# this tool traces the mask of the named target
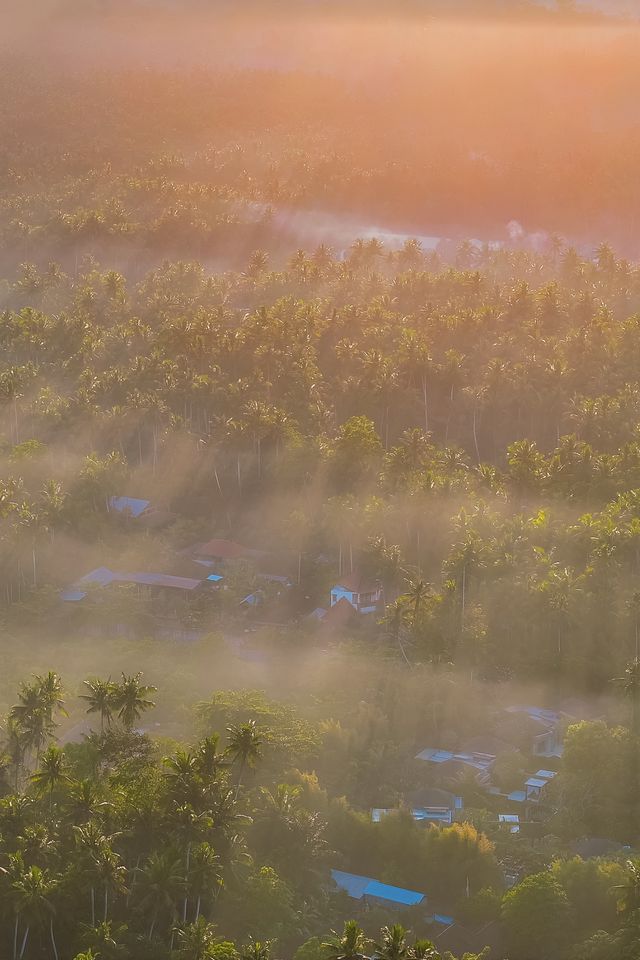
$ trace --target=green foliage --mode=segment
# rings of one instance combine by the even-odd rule
[[[502,907],[502,914],[508,941],[515,957],[522,960],[531,960],[540,955],[548,957],[560,956],[567,941],[567,925],[569,921],[569,902],[566,894],[559,882],[549,873],[530,875],[505,895]]]

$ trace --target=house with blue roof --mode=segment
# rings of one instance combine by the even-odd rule
[[[569,719],[568,715],[536,706],[512,705],[506,709],[500,724],[501,735],[515,742],[526,752],[540,757],[555,758],[562,756],[564,727]]]
[[[446,806],[433,806],[427,807],[410,808],[404,811],[409,813],[415,822],[428,824],[432,823],[444,825],[451,825],[453,821],[453,813],[452,809]],[[400,812],[403,808],[373,808],[371,812],[371,818],[374,823],[378,823],[387,816]]]
[[[331,870],[331,877],[337,887],[353,899],[365,903],[375,903],[399,908],[413,906],[426,902],[426,896],[418,892],[383,883],[372,878],[348,873],[336,870]]]
[[[111,496],[108,501],[108,510],[137,519],[150,509],[151,505],[151,501],[146,499],[142,499],[123,496]]]
[[[355,571],[342,576],[336,584],[331,588],[330,597],[330,607],[336,606],[346,600],[358,614],[374,614],[383,606],[383,590],[381,582],[367,578]]]
[[[164,574],[143,572],[124,572],[114,571],[106,567],[100,567],[91,571],[79,579],[72,587],[61,593],[61,600],[70,603],[77,603],[83,601],[91,591],[97,588],[105,589],[113,585],[133,585],[157,598],[161,596],[189,596],[202,589],[210,589],[216,585],[205,580]]]

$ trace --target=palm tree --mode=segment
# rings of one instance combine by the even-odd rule
[[[63,783],[70,783],[71,779],[65,772],[66,759],[63,751],[52,744],[41,757],[39,770],[29,778],[39,793],[49,792],[49,805],[51,810],[53,806],[53,794],[56,787]]]
[[[193,852],[189,880],[189,891],[196,899],[196,905],[195,922],[200,918],[202,898],[207,894],[213,893],[214,900],[223,885],[223,876],[219,858],[210,844],[204,842],[195,847]]]
[[[406,593],[407,600],[412,607],[413,613],[413,621],[414,627],[418,619],[421,609],[430,592],[429,585],[420,578],[409,583]]]
[[[138,672],[134,675],[128,676],[122,673],[122,682],[117,684],[114,699],[114,707],[118,709],[118,716],[127,730],[131,730],[135,722],[140,719],[143,713],[155,706],[154,701],[148,699],[150,694],[156,692],[157,688],[151,685],[145,685],[141,683],[142,673]]]
[[[389,637],[399,648],[405,661],[410,665],[410,662],[406,654],[402,640],[402,636],[406,629],[410,619],[410,615],[406,605],[406,598],[401,597],[386,605],[384,618],[380,621],[385,626]]]
[[[68,794],[68,801],[70,818],[73,824],[83,824],[90,820],[99,810],[106,811],[111,805],[109,801],[102,799],[102,795],[98,786],[94,780],[87,778],[72,782]]]
[[[195,768],[198,774],[205,782],[214,780],[220,769],[229,763],[225,759],[224,755],[218,751],[219,743],[219,735],[215,733],[204,738],[199,744],[194,756],[194,762]]]
[[[176,960],[206,960],[212,956],[212,949],[216,943],[215,927],[200,916],[194,923],[182,927],[176,930],[177,947],[176,954]]]
[[[120,863],[121,857],[105,844],[97,851],[94,859],[96,875],[102,884],[104,892],[103,911],[103,922],[107,921],[108,914],[109,894],[126,893],[126,868]]]
[[[117,685],[112,682],[110,678],[103,680],[95,678],[82,681],[90,692],[79,697],[88,703],[87,714],[98,713],[100,716],[100,733],[104,732],[105,723],[110,727],[113,717],[113,711],[115,707],[116,695],[118,691]]]
[[[147,940],[151,940],[161,911],[167,913],[170,919],[175,920],[177,911],[177,904],[181,898],[184,891],[184,878],[182,872],[183,866],[181,857],[177,856],[175,850],[167,849],[160,853],[153,853],[140,873],[139,889],[141,894],[140,905],[142,909],[150,913],[150,923]]]
[[[127,928],[125,924],[115,924],[110,920],[84,928],[82,940],[83,946],[88,947],[88,953],[96,960],[123,960],[130,955],[123,941]]]
[[[616,885],[613,889],[619,891],[618,906],[620,912],[628,916],[640,908],[640,861],[636,861],[628,860],[626,864],[628,874],[624,883]]]
[[[334,932],[331,938],[322,944],[323,948],[327,950],[326,960],[366,960],[364,932],[355,920],[345,922],[342,936]]]
[[[234,760],[239,760],[239,772],[235,795],[236,801],[238,796],[244,770],[247,765],[252,766],[262,757],[262,748],[265,742],[254,719],[245,723],[228,727],[229,740],[227,748],[228,753]]]
[[[38,761],[44,743],[53,733],[53,722],[50,717],[51,711],[50,702],[38,683],[22,684],[18,697],[18,703],[11,708],[9,716],[11,722],[20,733],[24,747],[25,753],[34,750]]]
[[[408,955],[411,960],[441,960],[440,955],[431,941],[424,939],[416,939],[412,947],[409,948]]]
[[[405,960],[409,950],[406,940],[406,930],[401,924],[395,924],[390,927],[386,926],[381,930],[382,939],[381,943],[375,945],[376,956],[382,960]]]
[[[248,944],[243,945],[240,952],[241,960],[270,960],[271,954],[272,940],[258,941],[251,939]]]
[[[45,676],[36,676],[35,680],[40,692],[49,722],[53,722],[53,713],[57,711],[64,716],[68,716],[64,706],[65,702],[62,693],[62,683],[60,678],[54,671],[49,671]]]
[[[626,665],[624,676],[620,678],[615,678],[613,682],[618,683],[621,687],[624,696],[630,699],[631,705],[631,729],[636,737],[639,733],[640,709],[640,659],[635,658]]]
[[[54,934],[53,919],[55,911],[51,898],[55,888],[54,883],[49,878],[47,873],[36,866],[31,866],[13,881],[11,888],[14,906],[18,919],[23,918],[25,927],[20,950],[17,954],[17,960],[22,960],[25,952],[30,932],[34,925],[41,925],[49,918],[49,929],[55,960],[58,960],[58,952]]]

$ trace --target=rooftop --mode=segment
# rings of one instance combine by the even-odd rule
[[[336,582],[335,587],[340,587],[347,591],[355,593],[374,593],[381,587],[379,582],[366,577],[356,570],[347,574],[341,575]]]
[[[421,903],[425,898],[425,894],[386,884],[371,878],[351,874],[336,870],[332,870],[331,875],[336,885],[354,899],[360,900],[366,896],[402,905],[411,906]]]
[[[434,748],[426,748],[417,755],[416,759],[438,764],[450,761],[456,761],[470,766],[479,770],[488,770],[496,759],[495,755],[476,752],[464,752],[454,753],[450,751]]]
[[[150,505],[150,501],[145,499],[141,499],[122,496],[114,496],[109,499],[109,508],[120,513],[128,513],[135,518],[139,517]]]
[[[80,588],[94,584],[100,586],[106,586],[112,583],[132,583],[149,586],[170,588],[191,591],[197,588],[202,582],[201,580],[162,574],[139,572],[126,573],[113,571],[105,567],[99,567],[84,576],[69,590],[62,593],[62,599],[69,601],[80,601],[88,594]]]

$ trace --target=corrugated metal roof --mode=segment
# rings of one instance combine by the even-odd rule
[[[476,752],[465,752],[455,753],[445,750],[431,748],[427,748],[419,753],[415,758],[434,763],[442,763],[453,760],[469,765],[478,770],[488,770],[496,759],[494,755]]]
[[[339,888],[347,892],[350,897],[360,900],[365,896],[369,896],[386,901],[409,906],[422,902],[425,898],[424,894],[385,884],[373,879],[336,870],[331,870],[332,878]]]
[[[371,878],[351,874],[335,870],[331,870],[331,874],[332,878],[338,887],[343,890],[351,897],[358,900],[362,898],[366,888],[370,882],[372,882]]]
[[[451,824],[452,822],[452,812],[449,807],[434,807],[414,808],[408,811],[416,822],[430,821]],[[371,817],[373,822],[378,823],[387,815],[400,812],[398,808],[373,808],[371,812]]]
[[[525,802],[526,798],[526,792],[521,790],[511,791],[507,796],[508,799],[515,802]]]
[[[115,572],[105,567],[100,567],[88,573],[78,581],[78,585],[92,583],[106,586],[114,582],[129,583],[134,583],[143,585],[167,587],[192,591],[201,584],[202,580],[160,574],[139,572],[127,573]]]
[[[128,512],[135,518],[139,517],[150,505],[150,500],[119,496],[110,497],[109,504],[110,509],[123,513]]]
[[[541,788],[547,785],[548,780],[540,778],[535,777],[531,777],[525,781],[525,785],[534,787]]]
[[[100,567],[91,571],[80,579],[79,583],[95,583],[104,586],[110,584],[116,577],[113,571],[105,567]]]
[[[364,895],[391,902],[409,906],[421,903],[425,898],[424,894],[389,885],[373,880],[365,888]]]
[[[114,580],[121,582],[134,583],[144,585],[165,587],[185,590],[190,591],[198,587],[203,581],[200,580],[163,574],[141,573],[118,573],[114,575]]]

